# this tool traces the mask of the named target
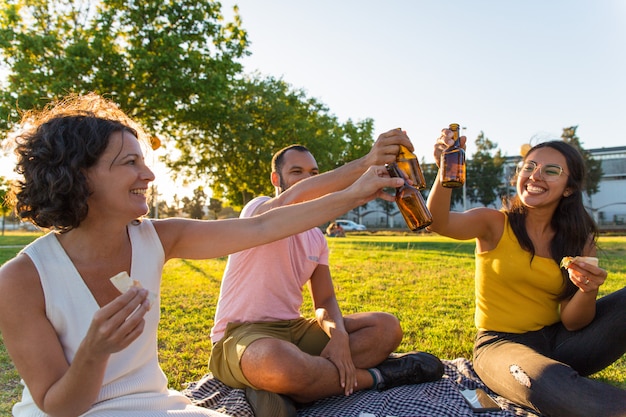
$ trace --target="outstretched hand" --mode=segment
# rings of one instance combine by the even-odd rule
[[[397,129],[393,129],[379,135],[372,148],[366,156],[366,159],[368,166],[389,164],[395,162],[400,149],[401,144],[413,152],[414,148],[410,140],[405,131],[398,128]]]
[[[364,173],[349,187],[344,191],[354,194],[355,198],[361,201],[358,205],[364,204],[376,198],[381,198],[387,201],[395,201],[395,197],[384,191],[385,188],[395,188],[403,186],[404,180],[400,178],[391,178],[384,166],[372,166]]]

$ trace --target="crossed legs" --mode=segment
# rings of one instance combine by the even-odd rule
[[[341,387],[338,370],[330,360],[319,356],[319,352],[306,352],[290,341],[265,336],[250,343],[241,357],[240,366],[244,376],[251,385],[258,389],[284,394],[301,403],[305,403],[330,396],[343,394],[345,390]],[[395,316],[386,313],[372,312],[370,313],[358,313],[344,317],[345,328],[348,333],[353,362],[356,368],[357,385],[355,390],[372,388],[373,380],[367,369],[376,366],[388,357],[398,346],[402,338],[402,332],[399,322]]]

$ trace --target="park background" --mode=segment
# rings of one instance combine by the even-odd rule
[[[363,0],[296,2],[284,0],[196,1],[36,1],[5,0],[0,7],[0,139],[5,145],[22,109],[38,108],[70,92],[97,92],[114,100],[162,144],[147,157],[157,169],[155,212],[181,214],[187,197],[190,210],[200,208],[204,217],[233,216],[251,196],[273,192],[268,180],[270,156],[280,147],[297,141],[311,147],[324,171],[365,154],[378,134],[399,126],[407,131],[424,166],[432,165],[432,145],[440,129],[455,121],[465,127],[470,157],[478,153],[477,143],[484,143],[491,166],[518,156],[521,145],[559,138],[572,127],[581,149],[620,148],[626,143],[621,124],[626,113],[626,56],[622,52],[626,35],[626,3],[620,0],[490,1],[375,1]],[[473,331],[473,242],[440,242],[436,236],[396,233],[390,238],[373,231],[331,242],[333,272],[343,311],[384,310],[399,314],[407,335],[401,349],[423,348],[447,358],[470,355]],[[164,277],[160,350],[162,364],[174,389],[203,374],[210,349],[208,338],[225,258],[200,262],[181,260],[168,264]],[[601,263],[611,272],[604,292],[626,286],[623,237],[603,236]],[[20,391],[9,360],[0,344],[2,414]],[[11,257],[28,239],[9,233],[2,238],[2,262]],[[623,359],[599,376],[625,388],[626,366]],[[13,174],[9,149],[1,160],[2,193]]]

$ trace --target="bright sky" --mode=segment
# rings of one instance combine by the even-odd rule
[[[310,1],[275,0],[222,0],[222,5],[228,21],[233,4],[238,4],[244,28],[248,31],[252,55],[244,60],[246,73],[257,70],[262,74],[278,77],[325,104],[341,121],[374,118],[376,135],[393,128],[402,127],[412,140],[419,158],[432,162],[432,147],[440,129],[455,121],[466,128],[466,135],[471,143],[482,130],[506,155],[517,155],[521,144],[560,137],[564,127],[579,125],[577,132],[585,148],[608,147],[626,145],[626,20],[626,1],[622,0],[322,0]],[[469,143],[468,155],[475,151]]]
[[[399,126],[407,131],[415,146],[418,157],[432,162],[432,145],[440,129],[455,121],[466,128],[469,156],[474,152],[472,142],[482,130],[507,155],[518,155],[520,145],[560,137],[563,127],[578,125],[578,135],[586,148],[626,146],[626,0],[327,0],[305,1],[283,0],[222,0],[223,10],[227,21],[231,20],[233,4],[238,4],[244,27],[249,33],[251,56],[243,60],[246,73],[257,71],[264,75],[280,78],[325,104],[340,121],[375,119],[375,135]],[[158,170],[157,184],[165,185],[169,182],[164,171]]]

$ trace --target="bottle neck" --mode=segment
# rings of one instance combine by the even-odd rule
[[[404,185],[397,188],[407,187],[405,186],[410,186],[411,185],[407,182],[407,178],[402,173],[396,163],[386,164],[386,168],[388,172],[391,177],[400,178],[404,179]]]

